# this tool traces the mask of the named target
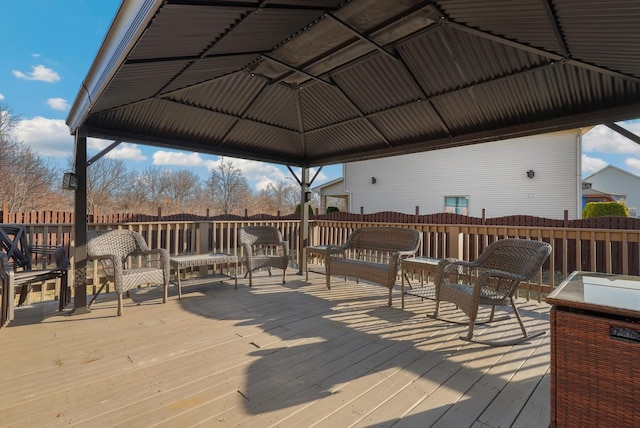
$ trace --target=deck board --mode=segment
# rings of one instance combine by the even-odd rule
[[[181,300],[172,286],[167,304],[162,304],[162,291],[157,288],[136,289],[126,301],[122,318],[116,316],[117,301],[113,292],[99,297],[89,314],[57,313],[55,301],[17,308],[15,321],[0,331],[0,357],[11,370],[0,371],[0,416],[3,426],[26,427],[38,426],[121,427],[229,426],[330,427],[354,426],[439,427],[547,426],[549,421],[549,335],[518,345],[494,348],[457,339],[467,327],[427,318],[434,308],[433,301],[407,296],[405,310],[400,309],[400,292],[394,292],[394,307],[386,307],[386,290],[371,284],[336,280],[327,291],[323,276],[311,275],[307,283],[301,275],[290,274],[286,285],[279,284],[278,278],[257,273],[252,289],[242,279],[236,291],[231,281],[185,284]],[[529,331],[549,330],[549,306],[520,300],[521,313]],[[477,334],[490,339],[511,337],[518,328],[514,318],[485,328],[479,326]],[[453,317],[460,315],[452,305],[444,305],[440,314]]]

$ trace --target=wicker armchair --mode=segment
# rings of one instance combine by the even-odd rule
[[[88,261],[99,260],[105,273],[106,278],[98,291],[89,304],[91,306],[108,281],[112,281],[118,296],[118,316],[122,315],[123,303],[123,294],[131,289],[144,284],[163,284],[163,302],[167,301],[168,286],[170,271],[170,257],[167,249],[149,249],[142,235],[137,232],[129,230],[97,230],[88,232],[87,243]],[[133,261],[129,258],[141,258],[140,267],[127,267]]]
[[[469,327],[467,336],[460,337],[461,339],[495,346],[515,344],[544,333],[542,332],[528,336],[514,302],[514,296],[521,283],[529,280],[537,274],[551,252],[551,245],[541,241],[510,238],[496,241],[489,245],[475,261],[471,262],[453,259],[444,259],[439,263],[436,278],[436,304],[434,317],[438,318],[441,301],[452,302],[467,315]],[[495,306],[511,306],[520,326],[523,337],[513,340],[500,342],[475,340],[473,338],[475,324],[494,321]],[[479,305],[491,305],[491,311],[489,319],[477,321]]]
[[[243,255],[244,263],[247,268],[247,273],[249,277],[249,286],[252,287],[252,272],[257,269],[264,268],[268,268],[269,275],[271,276],[271,267],[279,268],[283,270],[282,283],[284,284],[286,280],[286,269],[288,265],[289,255],[288,242],[283,240],[280,232],[277,228],[269,226],[246,226],[239,229],[238,236],[238,241],[243,250]]]

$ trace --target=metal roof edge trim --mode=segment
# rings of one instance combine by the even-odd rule
[[[169,138],[149,137],[144,137],[139,135],[122,132],[114,133],[102,128],[88,126],[84,128],[88,137],[103,139],[112,141],[117,140],[124,143],[139,144],[151,147],[155,147],[169,149],[175,151],[184,151],[193,152],[218,156],[226,156],[269,163],[284,165],[289,165],[299,167],[311,167],[316,166],[305,163],[304,160],[286,159],[282,159],[277,155],[255,155],[240,149],[229,149],[226,145],[211,146],[204,143],[192,145],[186,145],[187,142]]]
[[[164,4],[164,0],[127,0],[122,3],[80,88],[66,121],[71,134],[75,134],[77,128],[81,127],[88,116],[96,101],[106,88],[113,76],[124,62],[127,56],[162,4]]]

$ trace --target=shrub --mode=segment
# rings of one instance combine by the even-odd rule
[[[301,205],[299,204],[298,203],[295,209],[295,214],[300,214],[301,212]],[[309,215],[313,215],[314,213],[313,209],[310,204],[308,207]]]
[[[335,206],[328,206],[326,209],[326,213],[328,214],[332,212],[339,212],[339,208]]]
[[[622,202],[590,202],[585,205],[582,214],[582,219],[610,216],[615,216],[630,217],[626,204]]]

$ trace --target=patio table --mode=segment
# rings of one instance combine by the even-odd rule
[[[401,262],[401,279],[402,308],[404,308],[404,298],[405,294],[435,300],[435,286],[431,283],[429,285],[429,276],[435,278],[438,264],[441,259],[437,258],[420,256],[404,259]],[[415,272],[415,271],[419,272],[420,278],[420,287],[414,288],[412,287],[407,275],[408,272]],[[405,278],[409,286],[409,290],[405,291]],[[425,278],[427,283],[425,286]]]
[[[238,260],[237,256],[224,253],[209,253],[207,254],[170,256],[170,265],[175,271],[179,298],[181,298],[181,284],[180,271],[184,269],[192,267],[207,266],[212,265],[214,273],[217,265],[220,269],[219,275],[230,278],[233,278],[235,282],[235,288],[237,288],[237,278]],[[223,274],[223,268],[227,267],[227,272],[232,266],[234,269],[233,276]]]
[[[326,254],[327,246],[309,246],[305,247],[306,255],[306,264],[305,269],[306,277],[306,281],[308,281],[308,277],[309,271],[324,274],[326,273],[325,269],[316,264],[310,263],[313,259],[322,259],[325,264],[326,262]]]

